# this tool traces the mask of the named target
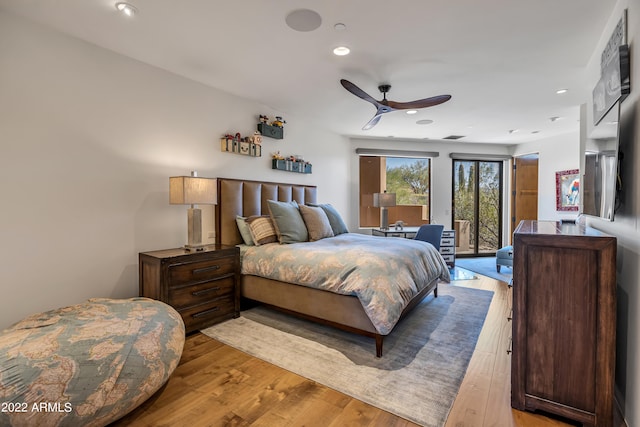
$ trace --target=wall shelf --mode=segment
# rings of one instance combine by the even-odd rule
[[[257,129],[263,136],[275,139],[283,139],[283,127],[272,126],[265,123],[260,123],[257,125]]]
[[[312,165],[309,163],[299,161],[295,161],[283,159],[272,159],[272,169],[275,169],[285,171],[301,173],[310,174],[312,173]]]
[[[221,138],[221,151],[250,156],[253,157],[261,157],[262,153],[262,148],[260,144],[256,144],[252,142],[244,141],[238,141],[231,139]]]

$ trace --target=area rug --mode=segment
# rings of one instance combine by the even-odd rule
[[[296,318],[261,307],[243,311],[240,317],[202,330],[204,334],[249,354],[399,416],[424,426],[443,426],[457,394],[486,316],[493,294],[489,291],[460,287],[449,284],[440,284],[437,299],[430,295],[402,320],[384,341],[383,356],[376,359],[374,340]]]
[[[512,277],[512,267],[501,266],[501,272],[496,272],[496,257],[476,257],[474,258],[456,258],[456,267],[460,267],[488,277],[508,283]]]

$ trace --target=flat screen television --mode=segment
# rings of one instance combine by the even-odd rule
[[[620,101],[617,101],[594,128],[586,142],[585,153],[584,172],[582,180],[583,196],[583,214],[607,220],[613,222],[617,204],[619,173],[619,133]]]

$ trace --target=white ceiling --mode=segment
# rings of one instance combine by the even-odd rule
[[[579,105],[588,101],[592,89],[587,87],[585,68],[617,0],[399,0],[394,2],[379,0],[235,0],[130,0],[140,11],[132,18],[126,18],[115,10],[115,0],[0,0],[0,9],[26,17],[86,41],[205,84],[269,106],[273,111],[255,112],[271,115],[276,111],[296,117],[310,117],[339,134],[363,137],[393,137],[405,139],[441,139],[450,135],[464,135],[460,142],[521,143],[579,130]],[[383,82],[393,85],[387,98],[401,102],[444,94],[453,95],[449,102],[408,115],[401,111],[385,114],[377,126],[367,132],[360,129],[376,113],[373,106],[346,91],[339,83],[341,77],[351,81],[378,100],[382,98],[376,87]],[[312,9],[322,16],[322,23],[316,31],[298,32],[285,25],[286,14],[300,8]],[[336,58],[331,50],[340,44],[351,48],[351,55]],[[435,123],[418,126],[415,121],[430,119]],[[336,22],[347,25],[341,32],[334,28]],[[568,94],[556,95],[559,88],[568,88]],[[552,123],[554,115],[562,118]]]

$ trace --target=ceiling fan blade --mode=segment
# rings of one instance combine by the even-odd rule
[[[381,117],[381,114],[377,114],[361,129],[364,130],[368,130],[374,127],[379,121]]]
[[[341,79],[340,82],[345,89],[362,99],[371,103],[377,108],[379,106],[379,102],[365,92],[354,84],[345,79]]]
[[[441,95],[424,99],[408,102],[399,102],[387,101],[390,108],[397,109],[417,109],[429,107],[441,104],[451,99],[451,95]]]

